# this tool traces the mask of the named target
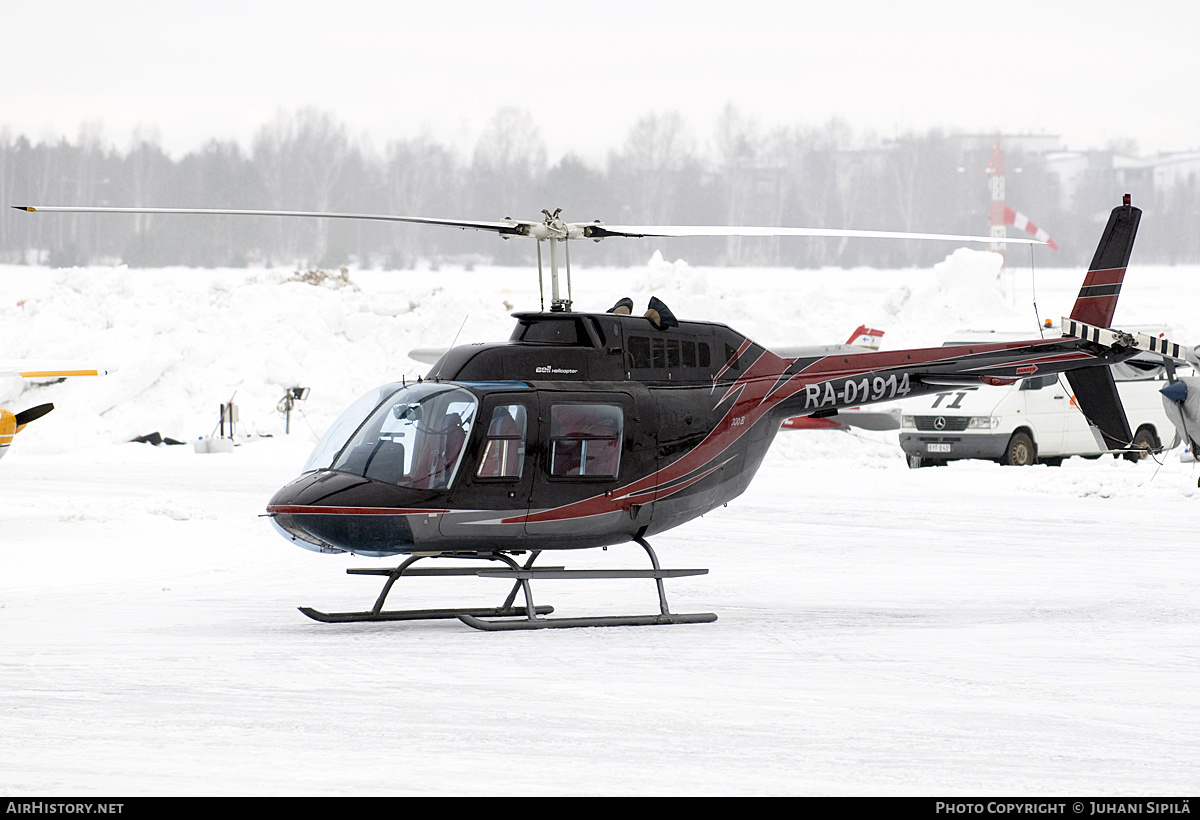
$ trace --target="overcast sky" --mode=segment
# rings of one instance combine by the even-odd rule
[[[0,125],[30,136],[77,135],[82,122],[100,122],[105,139],[124,149],[135,127],[156,127],[166,150],[178,157],[213,137],[249,143],[254,132],[282,109],[313,105],[332,113],[377,146],[424,131],[468,149],[490,115],[506,104],[528,109],[541,128],[552,160],[569,150],[595,160],[619,145],[638,116],[673,109],[683,114],[700,141],[709,133],[720,109],[730,102],[762,124],[819,124],[835,116],[885,137],[926,128],[1059,134],[1071,148],[1103,147],[1114,139],[1133,138],[1143,152],[1200,149],[1200,3],[1178,2],[981,2],[953,1],[731,2],[570,2],[305,0],[166,3],[156,0],[0,1],[3,71],[0,77]]]

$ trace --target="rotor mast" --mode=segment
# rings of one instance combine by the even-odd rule
[[[562,209],[558,208],[552,213],[545,209],[541,212],[547,217],[541,224],[533,227],[529,233],[538,240],[539,289],[543,280],[543,273],[541,247],[542,242],[549,242],[550,256],[551,312],[570,312],[572,304],[570,274],[570,259],[569,250],[566,244],[569,240],[572,227],[559,218]],[[557,241],[564,243],[564,247],[567,287],[567,298],[561,298]]]

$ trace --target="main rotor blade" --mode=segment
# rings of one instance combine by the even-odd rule
[[[139,214],[166,214],[266,216],[363,220],[432,225],[489,231],[503,235],[530,236],[539,239],[582,238],[600,239],[611,237],[643,238],[648,237],[825,237],[902,239],[1006,244],[1045,245],[1045,241],[1024,238],[956,235],[911,232],[751,226],[664,226],[608,225],[600,223],[558,223],[553,227],[544,222],[506,219],[499,221],[462,220],[375,214],[270,210],[113,207],[68,206],[11,206],[16,209],[31,212]]]
[[[749,237],[831,237],[905,239],[921,240],[1044,245],[1045,241],[1023,238],[955,235],[924,233],[841,229],[735,226],[635,226],[580,223],[578,226],[588,238],[598,239],[608,237],[728,237],[732,236]]]
[[[494,221],[456,220],[373,214],[263,210],[168,208],[114,207],[63,206],[11,206],[16,209],[31,212],[76,213],[220,215],[296,217],[365,220],[424,224],[490,231],[508,235],[526,235],[530,226],[542,223],[512,220]]]

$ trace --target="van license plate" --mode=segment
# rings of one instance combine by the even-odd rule
[[[927,443],[927,452],[934,453],[951,453],[951,444],[947,443]]]

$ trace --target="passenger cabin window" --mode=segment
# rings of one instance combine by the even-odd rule
[[[550,475],[557,477],[614,478],[618,475],[623,427],[623,413],[621,407],[611,405],[571,404],[551,406]]]
[[[628,351],[629,365],[630,369],[646,369],[651,366],[650,349],[650,339],[638,336],[631,336],[628,341]]]
[[[652,367],[659,369],[663,369],[667,366],[666,355],[666,340],[659,338],[651,338]]]
[[[519,479],[522,475],[525,451],[525,440],[527,424],[527,414],[524,405],[514,404],[495,407],[485,436],[483,452],[476,474],[480,479]]]
[[[686,339],[654,337],[630,336],[627,341],[627,362],[630,370],[654,369],[663,370],[679,370],[683,368],[709,368],[711,360],[709,343]]]

